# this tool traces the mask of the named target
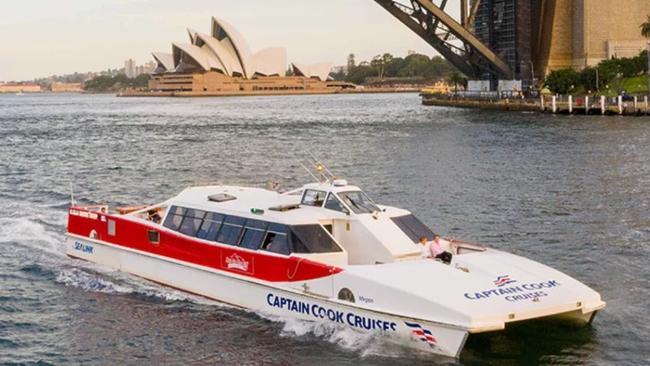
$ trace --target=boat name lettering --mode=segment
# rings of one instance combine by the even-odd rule
[[[276,295],[269,293],[266,298],[268,305],[275,308],[284,309],[292,312],[309,315],[317,319],[327,320],[342,324],[346,324],[352,327],[368,330],[391,331],[397,331],[397,323],[358,315],[352,312],[345,312],[328,308],[316,303],[310,303]]]
[[[94,247],[90,245],[82,243],[75,241],[74,244],[74,248],[75,250],[90,254],[93,254]]]
[[[361,296],[358,297],[360,298],[358,298],[360,302],[369,303],[374,303],[374,299]]]
[[[483,291],[471,293],[464,293],[465,298],[472,300],[481,300],[493,297],[503,297],[508,301],[513,302],[547,296],[549,295],[545,292],[539,290],[555,288],[561,285],[558,281],[554,280],[539,282],[507,287],[499,287]]]

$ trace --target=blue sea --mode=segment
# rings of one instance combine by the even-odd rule
[[[639,365],[650,364],[650,117],[561,116],[424,107],[416,94],[395,94],[175,99],[159,98],[130,99],[104,95],[0,95],[0,364],[15,365],[167,365],[357,365]],[[153,203],[167,199],[191,184],[222,183],[261,186],[276,180],[285,188],[297,187],[311,179],[293,158],[310,152],[321,158],[336,175],[362,187],[378,202],[407,208],[442,234],[498,248],[545,263],[580,280],[599,291],[608,305],[589,327],[578,329],[549,324],[518,325],[502,333],[471,337],[459,361],[390,346],[370,335],[308,322],[271,318],[170,289],[117,271],[66,257],[64,250],[66,214],[72,190],[78,202],[117,205]]]

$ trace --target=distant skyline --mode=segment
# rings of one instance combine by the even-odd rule
[[[372,0],[331,0],[327,1],[305,0],[209,0],[58,0],[23,0],[4,7],[0,15],[0,45],[3,51],[0,57],[0,81],[26,80],[58,74],[95,71],[122,67],[125,60],[132,57],[140,65],[150,60],[152,51],[171,51],[171,42],[188,42],[186,27],[205,32],[209,31],[211,15],[222,18],[234,25],[247,40],[253,50],[274,46],[287,47],[289,62],[310,63],[329,60],[337,65],[345,65],[348,53],[354,53],[359,61],[368,60],[377,54],[387,52],[402,56],[411,50],[431,56],[437,54],[432,48]],[[450,6],[458,7],[453,0]]]

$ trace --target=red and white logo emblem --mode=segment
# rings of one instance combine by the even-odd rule
[[[226,266],[229,269],[235,269],[240,270],[246,272],[248,272],[249,264],[250,263],[236,253],[233,253],[233,254],[225,258]]]

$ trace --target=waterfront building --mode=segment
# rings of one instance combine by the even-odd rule
[[[289,93],[308,92],[332,92],[338,90],[339,86],[327,85],[333,63],[319,63],[311,65],[296,63],[291,64],[293,76],[286,76],[287,60],[286,49],[278,47],[266,48],[253,53],[244,38],[235,28],[225,21],[212,17],[210,34],[198,32],[192,29],[187,29],[190,43],[172,43],[172,53],[158,52],[151,53],[157,65],[153,71],[149,86],[152,91],[165,92],[186,92],[195,94],[236,93],[248,93],[285,92]]]
[[[129,78],[134,78],[137,76],[136,73],[136,64],[135,60],[131,59],[129,59],[124,62],[124,71],[125,75]]]
[[[57,82],[53,82],[50,87],[51,91],[54,92],[60,92],[77,93],[82,92],[82,87],[81,83],[69,83]]]
[[[137,77],[144,74],[149,74],[153,72],[156,68],[157,67],[157,63],[153,61],[149,61],[142,65],[136,66],[135,71],[135,77]]]
[[[37,84],[31,83],[8,83],[4,84],[0,84],[0,93],[35,93],[42,92],[41,86]]]

